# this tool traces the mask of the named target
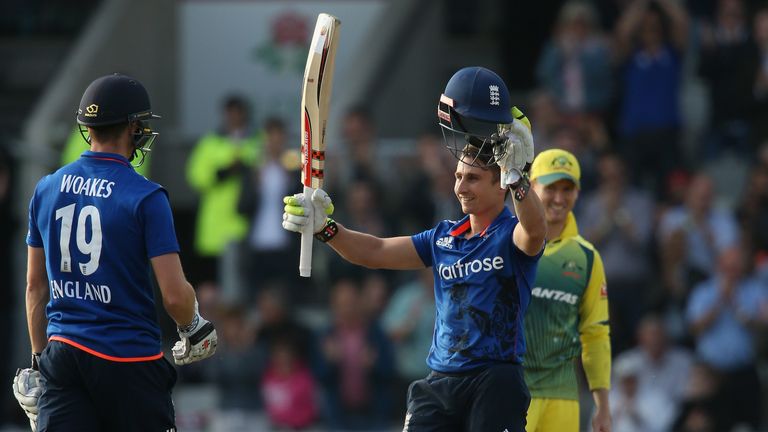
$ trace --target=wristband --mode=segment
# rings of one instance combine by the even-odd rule
[[[200,319],[200,315],[196,312],[192,321],[187,325],[181,326],[177,326],[177,330],[180,335],[189,335],[193,331],[194,331],[199,324]]]
[[[316,239],[324,243],[332,239],[338,232],[338,227],[335,221],[331,218],[327,218],[325,226],[319,232],[314,235]]]
[[[519,202],[523,201],[526,197],[530,189],[530,181],[526,173],[521,177],[519,181],[515,184],[511,186],[514,193],[514,198]]]
[[[40,361],[41,353],[37,352],[33,352],[31,358],[31,369],[38,371],[39,371],[39,365]]]

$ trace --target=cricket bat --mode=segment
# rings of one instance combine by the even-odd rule
[[[325,140],[330,101],[331,97],[335,54],[338,43],[338,30],[341,23],[336,17],[321,12],[317,19],[308,55],[304,76],[301,110],[301,152],[302,156],[301,179],[305,202],[310,204],[313,191],[323,186],[325,153],[326,144]],[[310,221],[304,228],[301,237],[299,272],[301,277],[310,277],[312,268],[313,224],[313,214],[306,214]],[[310,213],[314,206],[309,205]]]

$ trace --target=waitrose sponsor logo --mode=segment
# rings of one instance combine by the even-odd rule
[[[504,267],[504,262],[503,258],[499,256],[488,257],[481,260],[477,259],[467,262],[463,262],[460,260],[451,265],[440,265],[438,268],[438,273],[443,280],[450,280],[458,278],[463,278],[476,273],[493,271],[494,270],[500,270]]]

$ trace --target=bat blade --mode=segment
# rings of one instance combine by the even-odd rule
[[[301,114],[301,150],[302,158],[301,181],[304,186],[304,198],[306,203],[310,203],[313,190],[323,187],[325,154],[325,138],[332,87],[336,48],[338,44],[338,31],[341,23],[337,18],[321,12],[318,16],[307,58],[303,84]],[[312,268],[313,214],[308,214],[309,220],[302,233],[299,273],[304,277],[310,277]],[[309,205],[310,213],[313,206]]]

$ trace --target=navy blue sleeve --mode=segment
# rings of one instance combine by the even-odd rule
[[[35,212],[35,202],[36,190],[35,193],[30,201],[28,213],[28,230],[26,238],[26,243],[28,246],[40,248],[44,246],[43,244],[42,237],[36,223]]]
[[[418,254],[427,268],[433,265],[432,241],[436,227],[432,229],[415,234],[411,238]]]
[[[539,260],[543,254],[546,245],[546,241],[545,243],[537,254],[533,256],[528,255],[525,252],[518,248],[514,241],[513,235],[515,226],[520,222],[515,217],[513,226],[510,235],[512,238],[510,242],[511,248],[511,254],[513,258],[513,265],[517,274],[522,276],[526,281],[530,290],[535,280],[535,276]]]
[[[531,256],[525,253],[525,252],[518,248],[514,241],[514,231],[519,221],[515,216],[512,220],[513,225],[510,234],[511,240],[510,242],[512,251],[512,255],[517,259],[524,263],[527,262],[531,262],[535,263],[539,260],[543,253],[544,249],[546,245],[546,241],[539,252],[535,255]]]
[[[177,239],[170,204],[165,190],[161,189],[157,189],[145,198],[138,207],[139,216],[144,222],[144,239],[149,259],[170,253],[178,253],[180,250]]]

